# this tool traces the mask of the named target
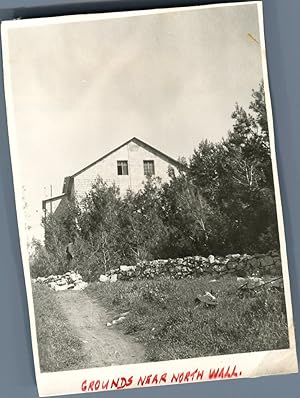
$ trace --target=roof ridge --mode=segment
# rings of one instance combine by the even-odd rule
[[[123,147],[133,141],[135,141],[140,145],[144,146],[157,154],[161,157],[162,157],[166,158],[169,162],[178,167],[183,166],[179,161],[177,161],[164,153],[145,142],[138,138],[134,136],[133,137],[117,147],[107,153],[93,162],[81,169],[77,172],[71,175],[70,177],[75,177],[82,173],[91,167],[92,167],[110,155]]]

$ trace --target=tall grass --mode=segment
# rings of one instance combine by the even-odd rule
[[[33,286],[33,294],[37,334],[38,346],[41,372],[53,372],[63,370],[79,369],[80,365],[84,359],[84,355],[82,349],[82,343],[78,337],[74,335],[74,333],[68,324],[67,320],[63,314],[59,303],[55,295],[57,294],[44,285],[37,284]]]
[[[146,281],[118,282],[110,284],[92,284],[86,291],[89,295],[117,313],[130,309],[130,313],[121,327],[125,333],[134,334],[140,342],[145,345],[147,361],[156,361],[258,351],[281,349],[288,347],[288,333],[283,292],[274,290],[262,290],[253,297],[246,297],[240,298],[236,293],[238,285],[236,278],[228,276],[214,282],[209,282],[209,278],[176,280],[166,279],[160,279],[153,281]],[[195,299],[197,295],[212,289],[217,296],[219,304],[213,308],[207,308],[195,305]]]

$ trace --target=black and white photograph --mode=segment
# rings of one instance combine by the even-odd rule
[[[259,1],[227,4],[34,19],[6,22],[2,26],[5,89],[10,145],[20,240],[27,293],[37,384],[41,395],[100,391],[112,389],[297,372],[297,364],[284,229],[276,164],[276,157],[263,28],[262,6]]]

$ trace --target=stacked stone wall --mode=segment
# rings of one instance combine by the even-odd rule
[[[168,259],[161,259],[149,261],[144,261],[134,266],[128,266],[124,265],[117,269],[110,270],[105,276],[101,276],[103,280],[107,279],[120,280],[130,280],[135,278],[142,279],[146,278],[151,279],[161,276],[168,276],[175,279],[199,277],[203,275],[221,276],[227,274],[233,274],[237,276],[250,276],[255,275],[260,276],[269,275],[274,276],[281,275],[282,272],[280,254],[276,251],[271,251],[266,254],[243,255],[237,254],[232,254],[222,257],[210,255],[208,258],[200,256],[191,256],[182,258]]]

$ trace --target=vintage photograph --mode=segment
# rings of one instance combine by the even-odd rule
[[[295,349],[285,244],[275,153],[271,108],[264,55],[263,30],[260,20],[260,1],[225,5],[63,17],[9,22],[2,27],[5,83],[10,143],[23,262],[28,296],[36,370],[39,374],[226,355]]]

